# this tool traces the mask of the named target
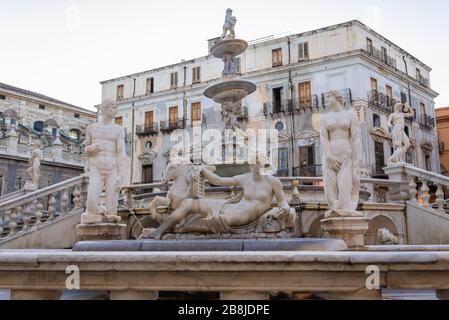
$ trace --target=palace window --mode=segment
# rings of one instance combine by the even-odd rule
[[[4,95],[0,95],[0,100],[6,100],[6,96]]]
[[[392,106],[393,95],[393,91],[391,86],[387,85],[386,86],[387,103],[387,106]]]
[[[275,113],[276,114],[281,112],[282,110],[282,104],[283,88],[281,87],[279,88],[274,88],[273,91],[273,113]]]
[[[381,126],[381,120],[379,115],[375,114],[373,114],[373,127],[378,128],[382,127]]]
[[[377,79],[373,78],[370,78],[371,88],[372,91],[376,91],[377,93],[378,89],[378,83]]]
[[[148,111],[146,112],[145,113],[145,127],[147,128],[152,127],[152,125],[154,121],[154,112],[152,111]]]
[[[308,42],[303,42],[305,43],[300,43],[298,46],[299,50],[298,55],[298,60],[299,62],[307,60],[309,60],[309,49]]]
[[[200,83],[201,81],[201,67],[196,67],[192,69],[192,84]]]
[[[312,96],[311,91],[311,82],[309,81],[307,82],[299,83],[298,87],[299,101],[300,107],[311,107]]]
[[[192,103],[191,108],[191,120],[193,126],[196,122],[202,121],[201,120],[201,103],[197,102],[198,103]]]
[[[401,103],[406,103],[407,101],[407,97],[406,93],[402,92],[401,93]]]
[[[169,124],[172,125],[176,125],[178,121],[178,107],[176,106],[174,107],[169,108]]]
[[[79,119],[80,118],[80,114],[76,113],[74,115],[75,118]]]
[[[275,67],[281,66],[283,65],[282,56],[282,50],[283,49],[280,48],[272,50],[272,66]]]
[[[146,81],[146,92],[147,94],[151,94],[154,93],[154,78],[148,78]]]
[[[124,85],[119,85],[117,86],[116,99],[118,101],[120,101],[124,99]]]
[[[429,154],[425,154],[425,162],[426,170],[428,171],[432,171],[432,169],[431,158]]]
[[[385,47],[381,47],[381,58],[384,63],[388,63],[388,59],[387,50]]]
[[[81,137],[81,135],[80,131],[73,129],[71,131],[70,129],[69,135],[71,138],[77,141],[79,141]]]
[[[178,85],[178,72],[173,72],[172,74],[171,72],[170,79],[170,87],[172,88],[176,88]]]
[[[413,159],[412,152],[408,151],[407,153],[406,151],[405,157],[406,163],[411,164],[413,164]]]
[[[40,110],[45,110],[46,108],[46,106],[42,104],[40,104],[39,107]]]
[[[288,174],[288,150],[285,148],[280,148],[282,149],[278,149],[278,156],[277,163],[278,175],[281,176],[287,176]]]
[[[371,39],[369,38],[366,39],[367,45],[367,50],[369,54],[373,54],[373,43]]]
[[[425,116],[426,115],[426,111],[425,104],[421,102],[420,103],[420,112],[421,116]]]
[[[421,79],[421,73],[420,69],[416,68],[416,78],[419,82]]]
[[[34,121],[33,129],[38,132],[43,132],[44,130],[44,122],[42,121],[36,121],[35,123]]]

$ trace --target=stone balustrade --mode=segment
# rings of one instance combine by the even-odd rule
[[[33,228],[38,227],[44,223],[50,223],[66,215],[72,211],[83,211],[85,204],[87,191],[88,179],[86,176],[82,175],[36,191],[35,192],[27,193],[0,203],[0,228],[1,242],[19,233],[23,233]]]
[[[436,289],[438,298],[447,297],[449,273],[449,253],[446,248],[428,247],[414,247],[415,251],[394,251],[395,245],[387,252],[374,251],[358,252],[106,252],[99,253],[46,250],[42,251],[0,252],[0,289],[11,289],[11,299],[59,299],[66,286],[68,266],[77,266],[80,272],[80,289],[92,291],[108,291],[110,299],[158,299],[159,293],[164,291],[193,292],[218,292],[221,299],[268,299],[271,294],[286,294],[294,300],[311,293],[323,295],[335,299],[382,299],[381,289]],[[369,290],[366,285],[368,278],[371,274],[374,265],[379,272],[379,289]]]
[[[82,154],[65,151],[60,151],[58,146],[52,146],[50,147],[45,147],[43,153],[42,159],[41,160],[49,162],[54,162],[72,165],[82,167],[84,166],[84,157]],[[7,145],[0,145],[0,154],[16,156],[29,159],[31,152],[28,145],[20,144],[15,143],[15,148]]]

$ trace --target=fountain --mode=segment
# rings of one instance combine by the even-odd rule
[[[206,89],[204,95],[209,98],[222,105],[222,112],[223,118],[226,128],[231,129],[242,129],[242,125],[238,120],[238,116],[242,114],[242,99],[256,91],[256,85],[249,81],[236,79],[237,75],[236,57],[242,54],[248,48],[248,43],[244,40],[236,39],[234,30],[237,19],[232,16],[232,10],[228,8],[226,16],[225,23],[223,27],[223,34],[219,41],[211,47],[211,54],[215,57],[223,60],[224,64],[223,77],[223,81]]]

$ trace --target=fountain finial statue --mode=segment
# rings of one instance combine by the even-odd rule
[[[232,16],[233,10],[229,8],[228,8],[226,12],[225,22],[223,26],[223,33],[220,40],[224,40],[235,39],[235,27],[237,20],[235,16]],[[229,36],[228,34],[229,31]]]
[[[394,108],[394,113],[391,114],[388,119],[388,124],[389,128],[392,128],[392,134],[391,132],[393,142],[394,152],[388,160],[388,164],[403,163],[404,161],[404,157],[411,145],[409,138],[404,130],[405,126],[405,118],[414,118],[414,110],[409,106],[401,103],[397,103]]]
[[[359,124],[355,113],[351,111],[346,111],[343,109],[344,101],[343,97],[338,91],[329,91],[326,96],[326,103],[330,108],[331,112],[324,115],[321,121],[321,146],[323,162],[323,173],[325,194],[329,204],[329,210],[326,214],[326,218],[333,215],[342,216],[356,216],[360,214],[356,210],[358,205],[362,159],[362,154]]]

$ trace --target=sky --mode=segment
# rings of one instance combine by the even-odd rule
[[[207,55],[207,40],[220,35],[226,8],[231,7],[238,20],[236,28],[237,37],[250,40],[272,35],[303,32],[355,19],[360,20],[431,67],[432,88],[441,94],[436,100],[436,107],[449,106],[449,86],[446,81],[449,74],[449,0],[341,0],[337,1],[327,0],[243,0],[126,0],[0,0],[0,82],[35,91],[72,104],[91,109],[101,101],[101,81]]]

